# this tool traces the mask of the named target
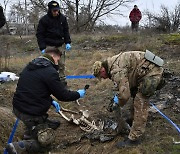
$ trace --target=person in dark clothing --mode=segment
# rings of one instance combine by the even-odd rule
[[[6,21],[5,18],[3,11],[3,9],[1,5],[0,7],[0,28],[4,26]]]
[[[132,11],[131,11],[129,16],[131,23],[132,32],[135,31],[137,32],[138,30],[139,25],[139,21],[140,21],[142,17],[141,12],[138,8],[137,5],[134,5],[134,7]]]
[[[16,116],[25,124],[26,130],[24,136],[24,140],[19,142],[15,142],[8,144],[6,148],[9,154],[13,153],[14,154],[18,153],[19,154],[26,152],[34,153],[39,151],[53,142],[54,138],[54,130],[59,127],[60,124],[59,121],[53,121],[49,119],[47,112],[52,104],[56,108],[57,113],[60,111],[60,107],[58,103],[52,99],[51,95],[52,95],[61,101],[73,101],[84,97],[86,92],[83,88],[77,91],[73,91],[67,90],[61,82],[57,71],[58,69],[58,62],[60,58],[61,54],[58,48],[52,47],[48,47],[45,54],[33,60],[25,67],[21,73],[13,99],[13,111]]]
[[[52,1],[48,3],[48,13],[39,20],[39,25],[38,23],[37,31],[36,35],[38,44],[40,49],[43,54],[45,50],[47,46],[61,47],[65,42],[66,46],[66,50],[70,50],[71,48],[71,41],[67,19],[60,11],[59,3],[56,2],[56,1]],[[59,63],[59,75],[61,80],[66,84],[67,84],[65,80],[65,72],[64,74],[65,68],[65,52],[63,52],[63,54]]]

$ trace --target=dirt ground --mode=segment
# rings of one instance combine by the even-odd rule
[[[91,65],[97,60],[101,60],[109,56],[111,56],[121,51],[134,50],[143,50],[146,48],[153,50],[166,60],[165,67],[169,69],[170,71],[167,77],[167,83],[165,87],[159,91],[151,98],[151,102],[154,104],[175,123],[180,126],[180,64],[179,60],[180,54],[180,49],[179,44],[168,44],[159,39],[160,36],[152,39],[152,37],[146,37],[147,41],[141,35],[130,37],[124,34],[123,38],[115,36],[113,38],[106,36],[94,38],[81,37],[74,41],[74,49],[66,54],[67,59],[66,64],[66,75],[76,75],[91,74]],[[60,120],[61,124],[59,128],[56,131],[56,139],[52,146],[50,152],[45,152],[53,154],[57,153],[78,154],[108,154],[112,153],[114,154],[118,153],[135,154],[180,154],[180,144],[175,144],[174,141],[180,141],[180,135],[176,129],[165,119],[150,106],[150,111],[145,134],[141,139],[141,144],[135,147],[119,149],[116,148],[116,143],[124,139],[124,136],[120,135],[116,135],[113,140],[103,143],[97,138],[93,138],[93,136],[89,136],[77,126],[66,121],[52,108],[49,111],[49,117],[53,119]],[[75,79],[76,80],[68,80],[68,85],[73,91],[83,87],[88,83],[90,86],[84,99],[79,100],[81,106],[79,106],[74,102],[58,102],[65,108],[75,110],[84,110],[88,109],[90,113],[90,120],[95,120],[96,122],[101,119],[103,121],[107,124],[107,120],[114,120],[115,114],[107,111],[107,107],[113,95],[113,83],[109,80],[103,80],[100,82],[96,79],[83,79],[79,80]],[[12,82],[8,82],[0,85],[0,152],[1,154],[6,144],[14,123],[17,120],[11,112],[12,108],[11,102],[16,87],[17,81]],[[22,69],[27,63],[29,61],[38,55],[36,44],[33,42],[25,48],[17,38],[12,39],[6,38],[10,43],[15,42],[14,47],[16,52],[10,48],[8,50],[11,54],[8,70],[19,74]],[[23,124],[20,123],[17,129],[14,137],[14,141],[22,140],[21,139],[23,132]],[[129,113],[128,104],[123,109],[124,115]],[[30,38],[24,38],[25,42]],[[110,132],[113,134],[116,132],[112,131]],[[128,102],[130,105],[131,101]]]

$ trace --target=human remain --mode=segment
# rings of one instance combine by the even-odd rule
[[[132,11],[130,12],[129,17],[129,18],[131,22],[131,26],[132,32],[135,31],[137,32],[139,27],[139,21],[141,20],[142,16],[141,12],[138,8],[137,5],[134,5],[134,7]]]
[[[24,124],[26,128],[24,135],[23,140],[16,142],[11,143],[6,146],[6,148],[9,154],[33,153],[39,152],[47,147],[50,147],[51,143],[53,143],[55,136],[54,131],[59,127],[60,123],[59,121],[49,119],[47,112],[53,105],[58,113],[61,109],[59,104],[51,97],[53,95],[57,100],[62,101],[74,101],[80,98],[84,97],[86,92],[85,89],[81,89],[74,91],[69,90],[62,84],[57,71],[58,69],[58,62],[62,54],[58,48],[52,47],[48,47],[43,55],[33,60],[25,67],[21,73],[13,99],[13,112],[17,118],[21,120]]]
[[[48,46],[52,46],[60,48],[64,43],[66,48],[66,49],[68,52],[71,48],[71,41],[67,19],[60,11],[60,7],[58,2],[54,1],[50,1],[48,4],[48,10],[47,14],[42,17],[39,21],[36,34],[38,44],[40,49],[43,54]],[[67,84],[65,74],[65,51],[63,50],[62,54],[61,59],[59,62],[59,73],[60,79],[65,85]]]
[[[132,123],[128,122],[130,127],[130,131],[127,139],[118,143],[117,146],[119,148],[136,145],[140,143],[140,137],[144,134],[148,115],[148,110],[149,104],[148,100],[154,93],[158,89],[163,85],[164,81],[162,77],[163,71],[163,60],[148,50],[146,52],[140,51],[132,51],[122,52],[117,55],[108,58],[103,61],[96,61],[93,66],[93,70],[94,76],[100,79],[108,79],[108,78],[114,82],[116,86],[117,92],[113,99],[113,103],[110,106],[111,111],[115,110],[119,110],[126,104],[130,97],[134,98],[132,104],[134,111],[132,111],[131,116]],[[118,117],[121,118],[123,117]]]
[[[5,17],[2,6],[0,4],[0,28],[2,28],[5,24],[6,20]]]

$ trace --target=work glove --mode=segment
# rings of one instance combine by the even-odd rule
[[[71,46],[68,42],[66,45],[66,49],[68,52],[71,48]]]
[[[44,54],[45,53],[45,49],[41,50],[41,53]]]
[[[53,100],[52,103],[53,107],[55,107],[57,113],[58,112],[59,112],[61,108],[59,104],[58,102],[57,104],[57,102]]]
[[[76,92],[78,92],[80,96],[80,98],[83,98],[85,96],[86,92],[86,90],[84,89],[80,89]]]
[[[119,100],[116,94],[111,101],[108,107],[107,108],[108,111],[111,112],[119,108]]]

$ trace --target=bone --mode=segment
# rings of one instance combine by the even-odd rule
[[[74,111],[67,109],[66,109],[62,107],[61,106],[61,110],[65,112],[74,113],[75,114],[79,114],[79,112]]]
[[[87,110],[83,111],[85,110],[80,110],[80,112],[78,112],[62,108],[61,112],[60,110],[59,113],[63,118],[69,122],[73,122],[74,124],[79,125],[81,130],[88,132],[92,132],[96,130],[103,130],[104,126],[104,122],[103,121],[99,121],[99,126],[97,126],[94,120],[91,122],[86,118],[89,118],[89,111]],[[77,120],[74,115],[75,114],[71,114],[70,118],[68,118],[65,114],[64,116],[63,111],[66,112],[78,114],[79,114],[83,115],[79,118]]]
[[[57,112],[66,120],[69,121],[71,121],[71,119],[70,119],[62,113],[62,111]]]

